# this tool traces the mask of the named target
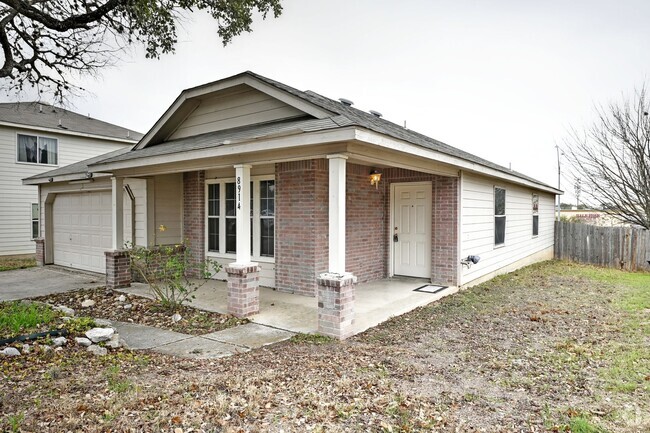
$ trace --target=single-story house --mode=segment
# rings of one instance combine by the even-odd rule
[[[226,265],[219,278],[228,280],[229,311],[242,317],[258,310],[258,285],[306,296],[318,296],[321,332],[343,338],[348,336],[353,314],[354,284],[398,276],[424,279],[443,286],[467,286],[530,263],[553,257],[554,203],[558,189],[383,119],[380,113],[360,111],[348,100],[335,101],[311,91],[302,91],[248,71],[243,73],[183,91],[157,122],[132,149],[25,179],[26,184],[39,185],[42,214],[42,238],[37,241],[37,260],[105,273],[109,288],[130,284],[125,240],[148,246],[187,242],[196,261],[211,257]],[[77,252],[66,250],[67,239],[79,239]]]
[[[112,151],[132,147],[142,137],[140,133],[56,106],[40,102],[13,102],[0,104],[0,256],[34,256],[34,244],[33,239],[40,238],[39,221],[38,188],[32,185],[23,185],[22,178],[41,175],[45,172]]]

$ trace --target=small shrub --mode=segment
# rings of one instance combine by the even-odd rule
[[[63,327],[72,335],[86,333],[84,332],[97,326],[93,318],[87,317],[74,317],[65,323]]]
[[[330,343],[335,340],[331,337],[318,334],[312,334],[298,333],[291,337],[290,341],[293,343],[301,344],[305,343],[310,344],[314,344],[318,345]]]
[[[190,248],[184,245],[163,246],[151,248],[127,245],[130,250],[131,266],[150,287],[154,296],[163,308],[175,311],[185,302],[190,302],[195,297],[194,293],[217,273],[221,270],[221,265],[214,260],[208,259],[200,263],[192,262]],[[199,281],[190,279],[194,276],[199,277]]]

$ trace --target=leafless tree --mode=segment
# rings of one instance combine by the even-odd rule
[[[650,120],[647,94],[645,86],[631,98],[620,103],[613,103],[597,109],[598,118],[591,127],[581,132],[574,130],[565,142],[564,151],[570,162],[574,179],[580,179],[582,197],[588,202],[595,204],[622,221],[650,229]]]
[[[0,40],[1,54],[0,81],[4,90],[11,94],[32,88],[40,94],[51,93],[57,101],[83,90],[73,83],[80,75],[96,75],[106,66],[115,64],[128,46],[137,45],[144,46],[147,58],[157,58],[162,54],[173,52],[177,41],[176,28],[179,21],[184,15],[195,10],[207,11],[216,21],[218,34],[225,46],[234,37],[245,31],[250,32],[254,13],[259,11],[265,19],[270,11],[276,18],[282,11],[280,0],[36,0],[0,0]]]

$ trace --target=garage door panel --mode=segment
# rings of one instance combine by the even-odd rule
[[[112,234],[111,223],[111,193],[106,191],[56,195],[53,207],[53,216],[54,264],[97,272],[105,273],[105,257],[104,252],[111,247]]]

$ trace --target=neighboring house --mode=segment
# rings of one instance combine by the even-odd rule
[[[105,272],[108,286],[129,284],[128,261],[121,250],[126,239],[143,246],[189,242],[195,261],[211,257],[228,266],[218,277],[229,280],[229,311],[245,317],[258,309],[257,283],[281,291],[319,297],[319,308],[338,310],[320,315],[323,332],[342,337],[349,335],[346,309],[353,300],[353,281],[366,282],[397,276],[420,278],[443,286],[467,286],[529,263],[553,257],[554,202],[558,189],[382,119],[380,113],[357,110],[347,100],[335,101],[310,91],[304,92],[250,72],[185,90],[132,150],[25,179],[27,185],[40,185],[43,239],[39,241],[37,255],[40,261]],[[69,241],[93,236],[112,241],[111,247]],[[95,218],[106,222],[99,228],[78,222]],[[470,264],[469,256],[481,256],[477,264]]]
[[[42,103],[25,102],[21,103],[0,103],[0,256],[34,254],[34,239],[40,236],[39,220],[38,187],[23,184],[21,180],[26,177],[42,174],[55,168],[60,167],[115,150],[130,147],[141,138],[142,134],[57,107]]]
[[[600,210],[590,209],[567,209],[563,210],[562,209],[560,214],[562,218],[574,222],[604,227],[620,227],[633,226],[630,224],[625,222],[613,215]]]

